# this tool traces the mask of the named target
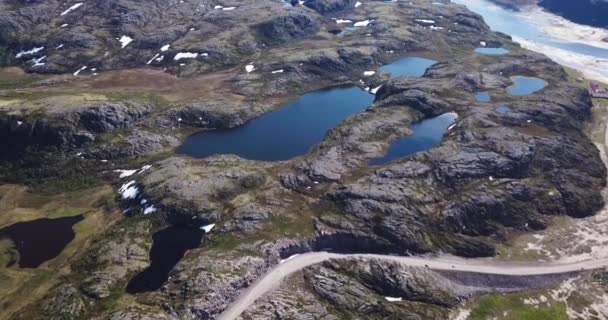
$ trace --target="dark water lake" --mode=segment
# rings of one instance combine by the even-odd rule
[[[483,47],[479,47],[481,48],[476,48],[474,51],[480,54],[489,55],[503,55],[509,53],[510,51],[506,49],[502,48],[497,48]]]
[[[276,161],[287,160],[304,154],[313,146],[322,141],[327,131],[335,127],[349,116],[364,109],[373,103],[375,96],[355,86],[329,88],[307,93],[288,103],[280,109],[263,115],[250,121],[244,125],[233,129],[225,129],[202,132],[192,135],[177,149],[177,153],[199,158],[203,158],[217,154],[234,154],[246,159],[266,161]],[[390,72],[392,77],[403,76],[420,76],[436,61],[415,57],[406,57],[379,69]]]
[[[450,126],[455,123],[457,117],[457,113],[446,113],[436,117],[423,120],[412,125],[413,135],[408,136],[397,140],[391,144],[388,151],[385,156],[373,159],[370,162],[371,165],[379,165],[387,163],[397,159],[411,155],[418,152],[427,150],[438,144],[442,141],[444,135]]]
[[[487,102],[491,101],[491,96],[486,92],[477,92],[474,94],[477,101],[482,102]]]
[[[153,234],[153,242],[150,254],[151,261],[150,266],[133,277],[128,283],[127,288],[127,293],[138,293],[155,291],[161,288],[164,283],[168,280],[169,274],[173,268],[183,257],[187,250],[198,248],[201,244],[202,239],[205,232],[199,228],[169,227]]]
[[[18,255],[10,265],[17,263],[20,268],[36,268],[45,262],[58,256],[63,250],[75,237],[73,226],[85,218],[81,215],[76,216],[52,219],[44,218],[26,222],[20,222],[0,229],[0,239],[10,239],[13,243]]]
[[[547,83],[543,80],[538,78],[532,77],[514,76],[510,79],[515,83],[507,88],[507,92],[513,95],[525,95],[533,93],[545,87]]]
[[[372,104],[375,96],[355,86],[333,88],[307,93],[280,109],[263,115],[250,121],[243,126],[231,129],[219,130],[198,133],[189,137],[184,144],[177,149],[178,153],[189,155],[193,157],[202,158],[217,154],[234,154],[247,159],[269,161],[287,160],[306,153],[311,147],[322,140],[328,130],[336,126],[349,116],[364,109]]]

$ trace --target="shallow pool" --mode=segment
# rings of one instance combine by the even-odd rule
[[[547,83],[543,80],[538,78],[532,77],[514,76],[510,79],[515,83],[507,88],[507,92],[513,95],[525,95],[533,93],[540,90],[545,87]]]

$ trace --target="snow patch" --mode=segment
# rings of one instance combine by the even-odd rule
[[[145,215],[147,215],[155,212],[159,210],[153,205],[149,206],[148,206],[144,208],[143,213]]]
[[[365,20],[361,21],[354,23],[354,27],[365,27],[369,25],[372,21],[373,20]]]
[[[205,231],[205,233],[209,233],[215,226],[215,224],[208,224],[210,225],[201,226],[200,229]]]
[[[120,194],[123,200],[131,199],[135,199],[139,193],[139,189],[135,186],[136,182],[135,180],[132,180],[128,182],[124,184],[123,184],[119,190],[119,194]]]
[[[390,302],[401,302],[403,299],[400,297],[392,297],[386,296],[385,299],[386,300]]]
[[[31,55],[36,53],[44,49],[46,47],[42,46],[44,47],[35,47],[29,50],[23,50],[17,53],[15,57],[17,58],[21,58],[22,56]]]
[[[82,67],[72,74],[75,76],[78,76],[80,73],[81,72],[87,69],[87,66],[84,66]]]
[[[63,16],[77,9],[84,4],[82,3],[77,3],[73,5],[66,10],[61,13],[60,16]]]
[[[130,44],[133,40],[131,37],[124,35],[118,40],[121,44],[121,48],[124,48]]]
[[[186,52],[181,52],[177,54],[176,54],[174,58],[174,61],[178,61],[182,59],[188,59],[197,58],[199,54],[198,53]]]

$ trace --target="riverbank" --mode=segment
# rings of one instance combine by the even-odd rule
[[[608,59],[596,58],[588,55],[580,54],[565,50],[546,45],[536,42],[517,37],[513,37],[514,41],[520,43],[524,48],[544,54],[551,59],[559,64],[572,68],[582,73],[586,78],[606,83],[608,83]]]

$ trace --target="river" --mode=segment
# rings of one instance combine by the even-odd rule
[[[608,36],[608,30],[580,25],[566,20],[551,13],[545,11],[536,6],[527,7],[518,12],[503,8],[486,0],[452,0],[452,2],[466,6],[472,11],[480,14],[492,29],[512,36],[514,40],[526,48],[546,55],[553,60],[561,64],[580,71],[588,78],[608,83],[608,43],[600,40]]]

